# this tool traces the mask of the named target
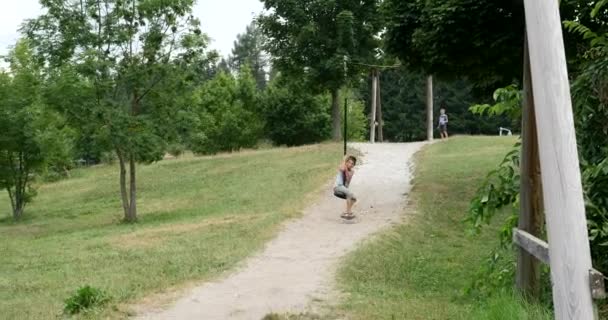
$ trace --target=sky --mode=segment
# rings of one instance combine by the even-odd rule
[[[195,16],[201,20],[202,30],[212,38],[211,48],[218,50],[223,56],[230,55],[236,35],[244,32],[247,25],[251,22],[253,18],[263,10],[263,4],[258,0],[198,0],[193,12]],[[42,11],[37,0],[28,0],[8,1],[4,0],[0,14],[0,55],[6,54],[8,47],[13,45],[19,36],[18,28],[25,19],[37,17]]]

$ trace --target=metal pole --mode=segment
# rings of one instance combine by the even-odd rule
[[[348,122],[348,92],[349,91],[345,90],[345,94],[344,111],[343,109],[344,115],[344,132],[343,136],[344,144],[344,155],[348,154],[347,153],[348,127],[347,120]],[[348,59],[347,55],[344,55],[343,58],[344,78],[346,82],[346,80],[348,76]]]
[[[344,155],[348,154],[347,153],[347,149],[348,129],[348,99],[349,98],[345,97],[344,104],[344,140]]]

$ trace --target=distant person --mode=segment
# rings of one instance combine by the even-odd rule
[[[439,129],[441,135],[441,139],[447,139],[448,137],[447,126],[449,119],[448,121],[448,116],[446,113],[445,105],[443,106],[442,106],[440,110],[439,123],[438,129]]]
[[[350,220],[355,218],[352,208],[357,200],[354,194],[349,190],[349,186],[351,181],[354,174],[354,168],[357,162],[357,158],[351,155],[347,155],[342,163],[339,167],[338,172],[335,183],[334,190],[334,195],[339,198],[346,200],[346,211],[340,216],[344,219]]]

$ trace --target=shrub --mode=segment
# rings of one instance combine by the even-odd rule
[[[79,289],[70,297],[66,299],[65,304],[64,311],[69,314],[77,314],[103,305],[109,301],[109,297],[101,290],[87,285]]]

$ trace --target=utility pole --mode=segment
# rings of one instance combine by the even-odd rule
[[[376,69],[372,69],[372,86],[371,109],[371,117],[370,126],[370,143],[375,143],[376,116],[377,108],[376,107],[377,101],[377,91],[378,87],[377,80],[377,73]]]
[[[433,83],[433,78],[430,74],[427,78],[426,93],[427,102],[426,100],[427,112],[427,140],[432,142],[433,138]]]

